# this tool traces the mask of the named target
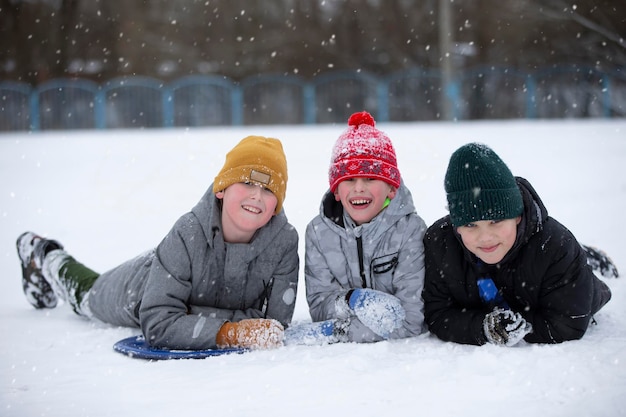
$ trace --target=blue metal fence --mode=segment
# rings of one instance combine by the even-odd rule
[[[239,82],[220,76],[188,76],[166,83],[152,78],[137,76],[117,78],[101,84],[79,79],[55,79],[34,87],[20,82],[0,82],[0,131],[27,130],[133,128],[234,125],[343,123],[352,112],[365,109],[373,113],[379,122],[440,120],[442,116],[442,88],[453,104],[454,118],[458,120],[476,119],[626,117],[626,71],[607,72],[581,66],[568,66],[537,70],[532,73],[523,73],[507,68],[479,68],[466,71],[445,88],[439,71],[416,69],[403,70],[385,77],[379,77],[363,72],[332,71],[309,81],[294,75],[258,75]]]

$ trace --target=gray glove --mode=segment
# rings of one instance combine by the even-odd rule
[[[496,308],[490,313],[486,315],[483,321],[483,330],[488,342],[498,345],[507,346],[513,346],[523,339],[524,336],[532,332],[532,325],[525,320],[520,313],[517,313],[510,310],[505,310],[500,308]]]

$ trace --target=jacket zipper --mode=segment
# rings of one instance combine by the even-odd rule
[[[357,243],[357,247],[359,262],[360,275],[362,282],[362,286],[363,288],[367,288],[367,283],[364,269],[363,256],[363,252],[362,237],[360,236],[356,238]]]

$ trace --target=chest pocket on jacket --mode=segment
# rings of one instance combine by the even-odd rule
[[[392,280],[395,269],[398,263],[398,253],[396,253],[385,255],[372,259],[370,266],[370,272],[373,289],[382,286],[385,288],[391,288]]]

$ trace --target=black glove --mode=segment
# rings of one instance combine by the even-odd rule
[[[488,341],[493,344],[507,346],[513,346],[523,339],[524,336],[532,331],[532,325],[525,320],[520,313],[516,313],[510,310],[505,310],[500,308],[496,308],[490,313],[486,315],[483,321],[483,327],[484,333]]]
[[[586,253],[587,257],[587,262],[591,267],[595,271],[599,271],[603,277],[608,277],[606,278],[615,277],[615,278],[619,277],[618,271],[616,267],[613,263],[611,259],[602,251],[598,249],[584,245],[581,245]]]

